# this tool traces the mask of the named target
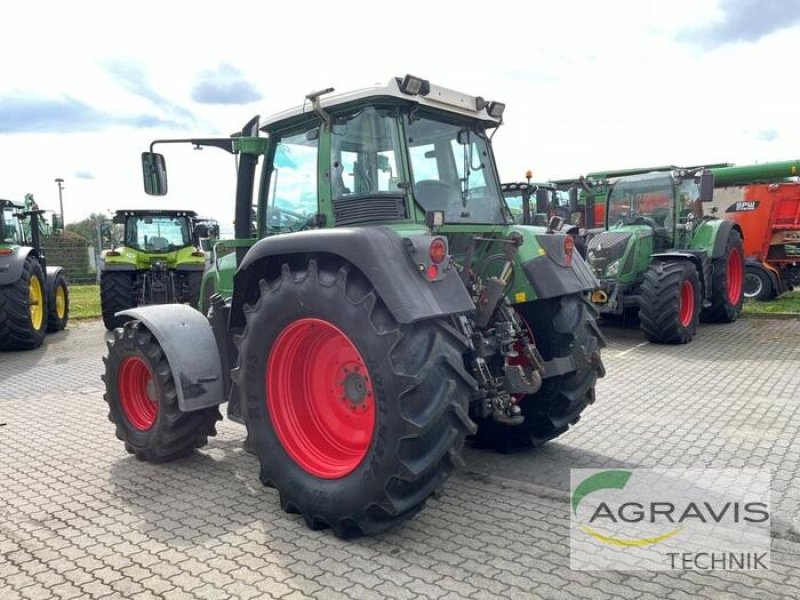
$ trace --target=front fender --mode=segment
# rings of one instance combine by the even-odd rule
[[[314,230],[265,238],[256,243],[247,253],[234,277],[234,292],[231,310],[231,326],[244,326],[243,308],[246,294],[252,285],[257,285],[262,266],[271,259],[281,260],[286,255],[330,254],[338,256],[355,266],[370,282],[398,323],[408,323],[443,315],[462,313],[474,310],[474,304],[458,274],[452,268],[441,281],[428,281],[419,271],[407,249],[402,235],[385,226],[373,226]]]
[[[21,277],[25,261],[29,254],[34,250],[30,247],[17,247],[16,251],[9,255],[4,255],[0,256],[0,285],[8,285],[14,283]]]
[[[701,249],[708,251],[710,258],[715,259],[724,256],[729,235],[732,230],[736,230],[744,238],[743,233],[739,225],[732,221],[714,218],[703,220],[694,233],[692,237],[692,248]]]
[[[198,311],[186,305],[176,304],[164,304],[136,308],[119,312],[116,316],[128,316],[139,321],[154,335],[164,353],[175,381],[179,407],[184,413],[222,404],[225,400],[221,359],[212,329],[207,319]]]

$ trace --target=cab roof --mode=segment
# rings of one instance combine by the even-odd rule
[[[122,209],[115,212],[118,217],[137,216],[156,216],[179,217],[197,217],[197,212],[189,210],[149,209]]]
[[[336,112],[336,108],[348,105],[365,103],[370,100],[376,101],[385,100],[396,103],[398,101],[436,109],[461,116],[470,117],[483,122],[486,127],[498,127],[502,121],[502,115],[495,117],[489,114],[490,102],[479,96],[473,96],[434,84],[419,78],[412,78],[423,83],[418,93],[404,92],[404,85],[410,76],[393,78],[385,85],[377,85],[337,94],[323,93],[318,96],[321,108]],[[262,131],[281,129],[281,125],[299,120],[303,117],[313,115],[312,101],[306,99],[303,104],[269,116],[262,123]]]

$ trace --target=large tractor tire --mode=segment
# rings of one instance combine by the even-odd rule
[[[40,264],[34,256],[28,256],[23,265],[21,276],[12,284],[0,286],[0,350],[27,350],[39,347],[44,339],[47,323],[46,289],[44,275]]]
[[[644,279],[640,287],[640,305],[639,312],[640,324],[648,340],[655,343],[674,344],[683,344],[691,341],[696,332],[701,304],[700,282],[697,270],[690,261],[678,261],[674,262],[654,262],[644,274]]]
[[[702,310],[700,317],[703,322],[729,323],[735,321],[741,312],[744,295],[744,286],[745,274],[743,241],[740,233],[736,229],[729,231],[724,256],[713,260],[712,265],[713,269],[711,287],[710,306]]]
[[[120,311],[135,308],[137,304],[135,296],[135,272],[119,271],[104,271],[101,275],[100,291],[101,295],[101,307],[103,319],[106,329],[113,330],[124,325],[131,318],[127,317],[116,317],[115,314]]]
[[[774,298],[776,293],[771,279],[768,273],[762,269],[757,267],[745,266],[745,272],[744,287],[743,294],[746,299],[751,300],[766,301]]]
[[[67,282],[63,273],[59,272],[55,277],[48,300],[47,332],[57,332],[65,329],[69,318],[69,294]]]
[[[491,418],[481,420],[474,440],[476,447],[491,448],[505,453],[535,448],[563,434],[580,419],[584,409],[595,401],[595,387],[598,378],[604,376],[605,372],[599,351],[606,343],[595,321],[595,310],[579,294],[521,305],[518,309],[532,334],[536,346],[543,358],[549,360],[570,355],[575,347],[581,347],[588,361],[573,372],[545,379],[539,391],[516,400],[525,419],[520,425],[504,425]]]
[[[164,462],[188,455],[195,449],[207,445],[208,437],[216,435],[215,424],[221,417],[217,406],[190,412],[182,412],[179,407],[174,378],[161,348],[154,336],[138,321],[131,321],[107,334],[108,357],[104,358],[106,391],[104,397],[109,406],[109,420],[116,425],[116,437],[124,442],[126,450],[141,460],[153,463]]]
[[[274,279],[260,282],[254,303],[246,306],[247,327],[238,342],[240,363],[236,377],[245,404],[248,439],[261,463],[261,482],[278,490],[284,511],[301,514],[311,529],[331,527],[335,535],[343,538],[378,533],[415,515],[461,461],[460,455],[465,437],[476,429],[468,414],[468,404],[476,383],[463,367],[464,340],[445,318],[403,325],[397,323],[366,278],[348,264],[313,259],[304,265],[284,265]]]
[[[184,303],[188,303],[194,308],[198,308],[199,304],[203,272],[187,272],[181,275],[184,285],[179,302]]]

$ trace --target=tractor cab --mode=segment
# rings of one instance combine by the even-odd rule
[[[0,199],[0,245],[4,245],[21,246],[26,245],[26,235],[21,220],[18,215],[23,208],[7,200]]]

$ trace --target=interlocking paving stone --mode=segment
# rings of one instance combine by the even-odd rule
[[[800,321],[741,320],[725,326],[702,325],[693,343],[681,347],[646,344],[640,330],[605,327],[610,343],[603,354],[609,375],[598,384],[597,401],[571,431],[538,451],[504,456],[470,449],[465,451],[466,469],[455,476],[418,517],[402,527],[373,538],[341,541],[324,531],[309,531],[299,517],[281,512],[276,491],[259,485],[257,461],[241,449],[245,430],[231,422],[220,423],[218,436],[193,456],[160,466],[140,463],[126,453],[108,421],[101,380],[104,331],[100,322],[84,321],[48,338],[40,351],[0,354],[0,599],[15,598],[474,598],[793,598],[800,598]],[[748,467],[772,470],[773,536],[772,570],[759,572],[582,572],[569,570],[568,488],[570,468],[623,467]]]

